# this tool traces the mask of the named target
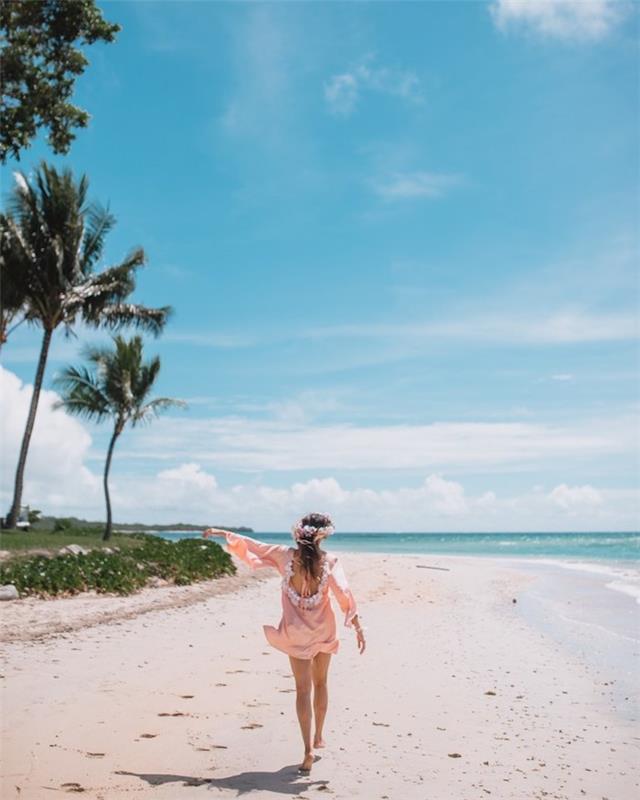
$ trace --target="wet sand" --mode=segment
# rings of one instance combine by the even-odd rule
[[[79,597],[56,601],[15,601],[1,606],[5,640],[2,671],[2,798],[40,798],[78,792],[87,798],[110,798],[317,797],[325,793],[341,800],[475,800],[485,797],[513,800],[533,798],[631,800],[639,795],[640,730],[615,711],[615,675],[582,659],[543,630],[530,625],[515,602],[534,583],[536,575],[495,559],[439,556],[389,556],[341,554],[367,632],[367,652],[359,656],[352,631],[342,629],[341,650],[331,663],[326,745],[308,778],[295,774],[302,752],[294,707],[294,691],[286,657],[269,647],[263,637],[261,623],[277,623],[280,615],[279,576],[265,571],[192,587],[154,589],[130,598]]]

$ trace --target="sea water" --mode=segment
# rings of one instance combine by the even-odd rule
[[[338,551],[395,554],[416,554],[478,556],[531,560],[538,564],[554,565],[567,570],[581,571],[609,579],[604,584],[608,589],[625,594],[640,604],[640,532],[538,533],[364,533],[336,533],[330,537],[330,549]],[[281,544],[292,544],[291,534],[283,532],[261,532],[250,535],[263,541]],[[199,532],[167,532],[157,534],[171,540],[201,536]]]
[[[591,666],[605,683],[612,687],[615,712],[628,720],[637,721],[640,716],[640,532],[544,533],[366,533],[335,533],[327,544],[332,551],[433,556],[468,556],[497,559],[531,575],[534,579],[518,596],[517,610],[526,620]],[[292,545],[291,534],[282,532],[263,532],[250,535],[265,542]],[[162,536],[171,540],[202,535],[197,532],[162,532]]]

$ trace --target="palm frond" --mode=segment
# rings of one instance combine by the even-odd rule
[[[162,398],[155,398],[139,408],[131,419],[133,427],[142,424],[148,423],[154,418],[159,416],[161,412],[174,408],[187,408],[187,402],[178,399],[168,398],[160,397]]]
[[[100,421],[108,416],[115,418],[119,426],[128,423],[135,426],[146,423],[167,409],[187,407],[184,401],[166,397],[146,399],[160,371],[160,360],[157,356],[145,362],[143,358],[143,340],[139,335],[128,339],[116,334],[113,338],[113,347],[88,346],[82,353],[92,367],[68,367],[55,379],[55,385],[61,389],[62,399],[58,405],[71,413]]]
[[[115,224],[115,217],[105,208],[97,204],[92,204],[87,208],[85,218],[85,229],[79,259],[84,274],[90,273],[103,251],[105,237]]]
[[[61,324],[71,326],[82,320],[95,327],[105,326],[111,328],[131,323],[158,335],[166,320],[168,309],[146,309],[142,306],[126,303],[135,288],[135,271],[145,263],[145,253],[140,247],[132,250],[122,262],[97,274],[93,272],[104,248],[105,238],[116,221],[108,210],[97,204],[87,204],[88,181],[85,175],[76,179],[70,169],[59,169],[42,162],[29,177],[23,173],[15,172],[15,184],[9,198],[2,231],[7,242],[1,246],[10,252],[12,261],[18,264],[27,278],[29,318],[54,329]]]
[[[101,310],[99,318],[83,316],[84,321],[88,324],[97,327],[117,328],[131,325],[136,328],[150,333],[157,336],[161,333],[172,310],[170,305],[155,309],[135,304],[117,303],[106,307]]]
[[[73,414],[100,421],[111,414],[111,403],[100,384],[98,376],[85,367],[77,367],[69,366],[54,378],[54,384],[61,392],[61,400],[54,404],[54,408],[63,408]]]

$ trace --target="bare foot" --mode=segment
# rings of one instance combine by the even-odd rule
[[[313,753],[311,752],[305,754],[303,761],[299,768],[299,772],[305,774],[309,774],[314,760]]]
[[[316,736],[314,739],[314,743],[313,745],[314,749],[320,749],[326,747],[325,742],[322,736]]]

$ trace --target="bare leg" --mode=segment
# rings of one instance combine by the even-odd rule
[[[312,660],[312,676],[314,692],[313,703],[314,708],[315,724],[314,740],[313,744],[314,748],[323,748],[325,745],[322,735],[324,723],[327,711],[328,703],[327,676],[331,658],[331,654],[320,652]]]
[[[290,662],[296,685],[296,709],[304,745],[304,757],[300,769],[309,770],[313,762],[313,754],[311,746],[311,721],[312,717],[311,696],[312,677],[311,660],[300,659],[289,656]]]

